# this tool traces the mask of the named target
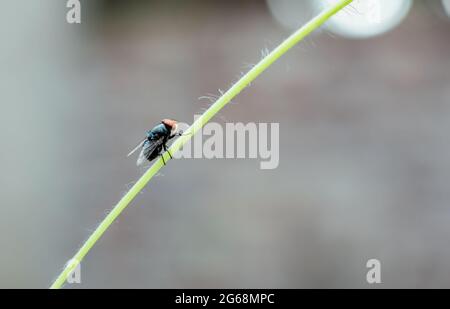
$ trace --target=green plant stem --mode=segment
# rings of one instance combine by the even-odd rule
[[[176,152],[186,143],[213,117],[228,103],[273,63],[304,38],[319,27],[335,14],[354,0],[341,0],[328,8],[291,35],[276,48],[266,56],[248,72],[243,76],[213,104],[186,130],[185,134],[176,140],[169,149],[172,155]],[[160,157],[141,177],[112,210],[99,225],[75,255],[65,267],[50,288],[54,289],[61,288],[70,274],[79,264],[94,245],[114,221],[152,178],[163,166],[163,161]],[[165,153],[163,155],[165,162],[168,162],[170,158],[169,154]]]

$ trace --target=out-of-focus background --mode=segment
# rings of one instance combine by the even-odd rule
[[[326,288],[373,287],[366,282],[366,261],[373,258],[381,260],[382,287],[407,288],[450,287],[450,19],[440,1],[416,1],[390,29],[376,36],[357,38],[345,32],[324,28],[293,49],[226,107],[215,122],[280,122],[280,165],[275,170],[260,170],[258,159],[184,159],[171,161],[111,227],[82,263],[82,283],[67,288]],[[95,227],[145,169],[139,168],[126,155],[147,130],[167,116],[189,123],[211,103],[198,97],[226,89],[248,65],[261,59],[261,50],[273,48],[295,28],[316,14],[315,4],[298,6],[300,1],[82,1],[82,24],[74,25],[66,23],[66,1],[54,0],[39,1],[9,0],[2,2],[0,64],[1,131],[0,242],[0,288],[46,288]],[[348,8],[344,14],[358,16],[358,9]]]

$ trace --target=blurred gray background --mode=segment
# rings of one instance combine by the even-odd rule
[[[258,159],[172,160],[110,228],[81,264],[82,284],[65,286],[71,288],[368,288],[366,262],[373,257],[381,261],[382,288],[450,287],[450,120],[450,18],[444,18],[418,0],[405,20],[395,29],[379,37],[363,40],[345,39],[324,31],[307,39],[276,63],[220,113],[217,122],[280,122],[280,166],[274,170],[260,170]],[[227,88],[248,63],[258,62],[262,48],[272,48],[290,33],[273,18],[265,1],[82,1],[82,25],[66,24],[66,1],[54,0],[39,1],[9,0],[2,2],[0,75],[1,117],[0,288],[46,288],[105,215],[145,170],[125,156],[147,130],[167,116],[189,123],[211,103],[198,97]]]

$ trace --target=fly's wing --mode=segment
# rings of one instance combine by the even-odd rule
[[[128,158],[130,156],[140,148],[143,146],[146,140],[145,138],[144,140],[143,140],[127,155]]]
[[[136,165],[139,166],[143,164],[146,158],[144,154],[144,149],[142,149],[137,160]]]
[[[161,138],[152,140],[151,141],[145,140],[141,151],[137,160],[137,164],[138,166],[144,163],[147,158],[152,154],[154,150],[162,144],[164,140],[162,136]]]

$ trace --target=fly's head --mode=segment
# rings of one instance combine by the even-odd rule
[[[170,119],[163,119],[162,122],[169,130],[170,128],[170,134],[171,136],[175,136],[178,132],[179,133],[178,129],[178,125],[176,120]]]

